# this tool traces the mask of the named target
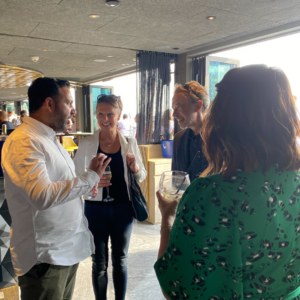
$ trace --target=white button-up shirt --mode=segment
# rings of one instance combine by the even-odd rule
[[[24,116],[24,122],[5,141],[2,152],[2,164],[5,182],[5,193],[12,220],[10,236],[10,247],[14,268],[17,275],[21,276],[28,272],[37,262],[42,262],[55,265],[71,266],[85,259],[94,252],[93,238],[88,229],[87,221],[83,212],[83,202],[81,196],[86,193],[99,182],[99,177],[96,172],[89,170],[76,178],[74,164],[68,153],[57,140],[55,133],[50,127],[32,118]]]

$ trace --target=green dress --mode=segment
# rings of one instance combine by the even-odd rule
[[[300,299],[300,201],[300,172],[286,171],[281,171],[275,166],[264,174],[261,169],[256,169],[250,174],[240,170],[230,178],[222,178],[221,173],[194,180],[179,203],[174,224],[171,231],[169,243],[166,252],[155,264],[155,270],[162,289],[170,299],[227,299]]]

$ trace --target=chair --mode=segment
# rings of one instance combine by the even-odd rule
[[[78,148],[78,147],[74,142],[72,137],[70,136],[63,136],[62,139],[62,145],[69,153],[72,158],[73,158],[75,154],[74,150],[75,152]]]
[[[78,148],[78,147],[73,140],[74,139],[70,136],[66,136],[62,137],[62,144],[64,148],[68,150],[69,149],[77,150]]]
[[[71,158],[74,158],[74,149],[66,148],[65,148],[68,152]]]

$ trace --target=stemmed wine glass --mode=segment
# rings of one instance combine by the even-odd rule
[[[107,180],[111,181],[112,175],[111,170],[109,165],[108,165],[105,170],[103,175],[105,176]],[[108,196],[104,199],[102,200],[105,202],[109,202],[114,201],[114,198],[110,197],[109,192],[109,187],[106,187],[107,195]]]
[[[167,171],[162,173],[160,181],[159,186],[160,191],[165,198],[169,200],[181,199],[182,196],[187,188],[190,184],[189,176],[188,173],[180,171]]]

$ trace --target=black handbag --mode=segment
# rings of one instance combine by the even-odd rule
[[[147,203],[139,186],[134,176],[134,174],[130,169],[128,166],[128,183],[130,187],[129,189],[130,193],[130,198],[132,205],[133,212],[133,216],[136,220],[140,221],[144,221],[148,218],[149,214],[149,209],[147,205]],[[127,137],[126,139],[128,143],[129,142]]]
[[[128,176],[130,187],[130,195],[133,211],[133,216],[136,220],[140,221],[144,221],[148,218],[149,214],[149,209],[147,205],[146,201],[140,188],[134,177],[134,175],[128,166]]]

